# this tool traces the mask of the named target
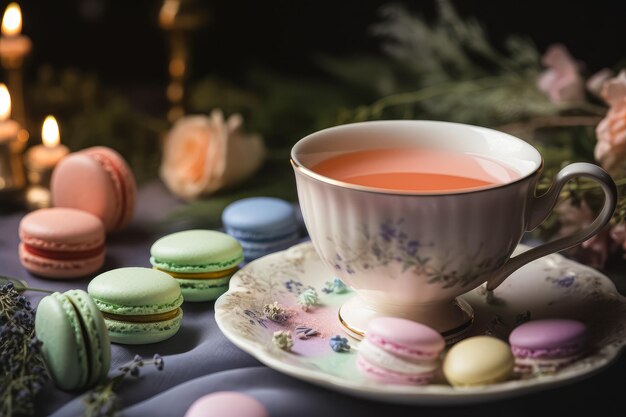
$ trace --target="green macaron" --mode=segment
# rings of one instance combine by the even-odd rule
[[[238,269],[238,265],[244,261],[242,247],[236,239],[224,233],[210,230],[189,230],[171,234],[161,238],[152,245],[150,252],[150,261],[154,268],[167,273],[179,281],[185,301],[209,301],[214,300],[227,291],[230,278]]]
[[[158,342],[169,338],[176,334],[181,325],[183,314],[180,307],[183,301],[179,283],[169,275],[154,269],[135,267],[128,267],[111,270],[97,276],[89,283],[88,290],[102,314],[112,342],[123,344],[144,344]]]
[[[45,362],[50,374],[58,387],[63,390],[73,391],[91,387],[100,382],[107,376],[110,364],[110,343],[104,320],[97,306],[88,294],[81,290],[71,290],[64,293],[57,292],[45,297],[40,301],[37,311],[35,322],[35,329],[37,338],[42,341],[42,351]]]

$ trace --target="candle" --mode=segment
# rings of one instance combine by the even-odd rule
[[[0,195],[2,199],[6,198],[5,193],[19,191],[25,186],[25,180],[21,154],[21,147],[18,138],[20,127],[18,123],[10,119],[11,111],[11,98],[7,88],[4,84],[0,84]]]
[[[0,84],[0,142],[12,141],[16,139],[20,130],[19,124],[15,121],[10,119],[11,111],[11,98],[8,90],[5,84]]]
[[[60,134],[58,124],[56,120],[53,116],[47,116],[42,127],[42,140],[43,144],[34,146],[27,151],[26,160],[28,167],[40,170],[52,170],[61,159],[69,153],[69,149],[60,143]]]
[[[22,18],[20,6],[16,3],[10,3],[7,7],[5,11],[0,29],[2,36],[0,36],[0,55],[5,66],[10,67],[20,67],[23,59],[30,51],[32,47],[31,40],[26,36],[21,34],[22,26]]]

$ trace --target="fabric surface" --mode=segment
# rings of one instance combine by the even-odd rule
[[[128,346],[112,344],[111,376],[118,374],[115,370],[138,354],[149,359],[156,352],[164,357],[165,369],[159,372],[151,366],[144,368],[139,379],[127,378],[118,391],[124,408],[121,415],[129,417],[183,416],[188,407],[200,396],[217,391],[234,390],[249,394],[265,404],[272,417],[345,416],[436,416],[455,417],[484,416],[575,415],[625,416],[626,356],[622,356],[608,368],[595,375],[563,387],[501,401],[458,407],[438,406],[434,407],[393,405],[356,398],[309,384],[270,369],[236,347],[222,335],[214,320],[213,303],[184,303],[184,317],[181,329],[173,338],[156,344]],[[202,225],[166,221],[167,215],[182,205],[169,195],[158,182],[140,189],[136,218],[127,230],[108,237],[106,269],[128,266],[149,266],[149,249],[154,240],[168,233]],[[63,291],[77,287],[86,290],[89,280],[57,281],[33,277],[20,266],[18,258],[18,224],[24,212],[0,215],[0,274],[25,279],[31,286]],[[80,393],[66,393],[56,390],[50,382],[36,400],[37,416],[81,416],[83,408]],[[26,296],[36,305],[43,295],[29,291]],[[206,216],[216,217],[221,213],[207,213]]]

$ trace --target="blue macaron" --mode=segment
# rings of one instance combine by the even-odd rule
[[[250,261],[274,252],[288,248],[298,242],[300,237],[300,228],[293,205],[282,199],[266,197],[254,197],[239,200],[226,207],[222,215],[222,221],[226,232],[238,240],[242,245],[245,261]]]

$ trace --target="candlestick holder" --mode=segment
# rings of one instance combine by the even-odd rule
[[[23,198],[23,193],[26,181],[21,155],[16,148],[17,138],[9,140],[4,140],[0,141],[0,199],[2,203],[9,202],[17,202]]]
[[[7,84],[11,92],[13,109],[12,107],[13,118],[19,123],[22,128],[18,136],[19,143],[24,147],[29,137],[29,133],[25,128],[27,124],[24,101],[22,68],[25,57],[29,54],[32,48],[32,41],[26,36],[21,34],[22,20],[21,9],[17,3],[11,3],[7,8],[2,20],[0,42],[0,63],[6,71],[7,77]]]
[[[31,163],[26,158],[26,173],[29,184],[24,194],[26,207],[31,210],[50,207],[51,204],[50,182],[54,167],[42,166]]]
[[[185,82],[189,74],[188,68],[190,53],[188,38],[191,32],[204,25],[208,20],[208,13],[200,7],[201,3],[190,0],[165,0],[159,12],[159,26],[168,33],[170,57],[168,67],[170,81],[166,90],[166,95],[171,105],[167,115],[168,120],[172,123],[185,114],[184,102],[185,94]]]

